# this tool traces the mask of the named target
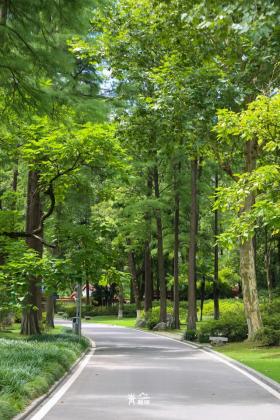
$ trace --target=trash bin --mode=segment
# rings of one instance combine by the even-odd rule
[[[77,336],[79,333],[79,324],[78,320],[79,321],[78,317],[73,317],[72,320],[72,328],[73,334],[74,332]]]

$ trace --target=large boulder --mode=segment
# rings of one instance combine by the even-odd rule
[[[145,319],[138,319],[136,322],[135,327],[138,328],[142,328],[146,327],[146,323]]]
[[[165,322],[161,322],[156,325],[155,326],[153,329],[155,331],[163,331],[167,329],[167,324]]]

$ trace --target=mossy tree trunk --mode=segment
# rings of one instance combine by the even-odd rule
[[[248,338],[252,339],[257,331],[262,327],[262,322],[259,304],[256,275],[255,258],[255,251],[253,238],[249,238],[242,241],[240,247],[240,272],[242,284],[244,306],[248,329]],[[257,144],[258,143],[254,140],[246,142],[245,148],[245,168],[246,172],[252,172],[256,166]],[[244,204],[242,211],[242,213],[250,212],[255,201],[254,194],[250,192],[246,198]]]

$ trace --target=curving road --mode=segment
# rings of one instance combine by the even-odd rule
[[[172,419],[181,420],[280,420],[280,395],[267,389],[213,355],[185,344],[164,337],[126,328],[94,324],[85,324],[82,332],[96,342],[96,352],[87,358],[86,365],[80,374],[76,372],[76,379],[63,396],[58,394],[47,401],[44,406],[28,419],[33,420],[136,420]]]

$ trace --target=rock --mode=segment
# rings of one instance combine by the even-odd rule
[[[153,329],[155,331],[162,331],[167,329],[167,324],[165,322],[161,322],[156,325],[155,326]]]
[[[136,322],[135,327],[140,328],[146,327],[146,321],[143,319],[138,319]]]

